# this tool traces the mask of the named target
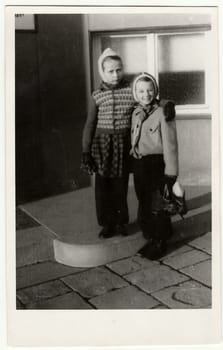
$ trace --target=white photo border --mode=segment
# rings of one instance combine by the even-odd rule
[[[220,89],[213,89],[212,96],[212,103],[214,107],[212,119],[212,186],[213,212],[212,216],[213,250],[212,270],[213,274],[213,304],[212,309],[202,310],[109,310],[80,311],[76,310],[16,310],[15,297],[15,213],[15,118],[14,114],[15,106],[15,65],[14,48],[15,44],[14,33],[14,14],[19,13],[78,13],[98,12],[102,13],[110,10],[108,5],[104,7],[92,7],[60,6],[56,2],[54,6],[43,6],[39,5],[25,6],[14,4],[6,7],[5,26],[5,39],[6,45],[5,60],[6,64],[5,79],[6,96],[5,109],[6,115],[5,119],[6,179],[6,225],[7,229],[6,242],[7,247],[6,251],[7,309],[8,320],[7,327],[9,346],[61,347],[70,346],[133,346],[137,348],[141,346],[169,346],[179,348],[179,345],[186,346],[201,345],[210,346],[221,342],[221,312],[222,308],[221,297],[221,288],[222,282],[220,278],[221,249],[220,228],[221,219],[220,214],[220,186],[220,144],[222,147],[222,141],[220,137],[220,114],[222,110],[220,106]],[[220,47],[218,24],[218,9],[210,2],[205,1],[198,9],[193,5],[193,11],[209,11],[213,19],[212,23],[215,34],[215,39],[213,45],[213,52],[217,53]],[[219,52],[220,57],[213,54],[213,85],[222,88],[222,82],[218,81],[219,69],[222,79],[222,72],[221,65],[222,57]],[[161,4],[165,2],[159,2],[162,6],[155,8],[160,11],[170,11],[169,7]],[[126,11],[136,11],[137,7],[125,7]],[[112,11],[120,11],[120,5],[112,9]],[[174,8],[179,7],[181,12],[184,7],[174,4]],[[204,6],[209,2],[208,9]],[[149,10],[155,9],[148,6]],[[199,2],[193,0],[194,4]]]

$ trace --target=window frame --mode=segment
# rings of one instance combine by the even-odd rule
[[[93,79],[92,83],[92,87],[95,85],[97,73],[96,65],[97,61],[95,55],[98,57],[100,50],[100,41],[101,37],[106,36],[114,37],[118,38],[119,37],[123,38],[128,37],[146,37],[147,47],[147,71],[154,76],[158,82],[158,37],[165,35],[186,35],[190,34],[195,35],[199,33],[204,34],[205,38],[205,47],[210,47],[211,39],[211,29],[208,25],[207,27],[173,28],[161,28],[158,30],[144,28],[128,31],[130,30],[104,31],[91,33],[92,71],[92,75]],[[192,104],[176,105],[176,113],[179,118],[184,117],[188,117],[192,116],[210,119],[211,113],[210,99],[211,93],[210,88],[211,84],[210,81],[211,73],[210,68],[211,64],[207,64],[207,60],[205,60],[205,81],[204,85],[205,93],[205,104]],[[95,50],[95,44],[97,47]],[[152,46],[153,50],[150,50]]]
[[[208,88],[211,85],[208,83],[209,71],[207,63],[207,60],[205,60],[205,80],[204,84],[205,96],[205,103],[203,104],[192,104],[176,105],[176,110],[178,115],[191,114],[210,114],[210,106]],[[200,33],[204,34],[205,40],[205,46],[208,47],[208,43],[210,39],[208,33],[210,32],[206,31],[188,31],[186,32],[178,32],[174,33],[172,32],[158,33],[154,34],[155,36],[155,45],[154,49],[156,55],[154,65],[155,63],[155,72],[154,76],[158,82],[158,38],[159,36],[170,35],[191,35],[195,34]]]

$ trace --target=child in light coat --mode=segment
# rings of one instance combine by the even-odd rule
[[[146,73],[142,73],[136,77],[133,83],[133,95],[136,102],[135,108],[132,115],[131,140],[132,147],[130,153],[133,158],[133,172],[135,189],[138,200],[138,221],[144,235],[148,240],[146,251],[149,258],[157,258],[166,250],[166,243],[172,232],[171,222],[170,218],[163,209],[163,199],[162,195],[165,183],[170,193],[178,175],[178,149],[176,123],[174,119],[167,122],[163,112],[163,108],[160,107],[157,99],[158,91],[158,87],[154,77]]]

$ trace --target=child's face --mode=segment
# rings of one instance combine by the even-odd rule
[[[136,84],[136,95],[138,99],[139,103],[145,106],[148,105],[154,100],[155,96],[154,86],[152,82],[140,81],[139,80]]]
[[[104,75],[106,79],[106,82],[112,85],[116,85],[120,82],[122,78],[124,73],[123,70],[122,62],[118,60],[109,59],[103,63],[103,67]]]

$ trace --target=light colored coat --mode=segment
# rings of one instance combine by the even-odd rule
[[[146,155],[163,154],[165,166],[165,175],[174,176],[178,176],[178,144],[177,139],[176,124],[175,120],[169,121],[167,122],[163,113],[163,108],[157,106],[152,113],[145,115],[143,108],[141,109],[142,113],[140,113],[140,107],[137,107],[134,111],[132,115],[132,121],[131,134],[132,146],[131,153],[135,159],[139,159]],[[144,112],[144,118],[142,116]]]

